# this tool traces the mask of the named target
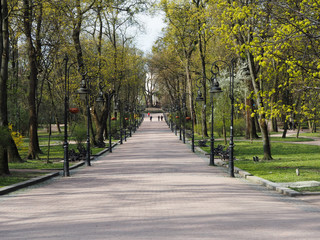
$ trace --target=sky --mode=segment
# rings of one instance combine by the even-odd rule
[[[161,29],[165,27],[165,24],[163,20],[163,16],[159,14],[159,15],[152,16],[144,15],[139,16],[139,20],[144,24],[145,28],[145,33],[138,32],[136,39],[137,47],[146,53],[151,53],[153,44],[154,44],[157,39],[157,38],[161,36]]]

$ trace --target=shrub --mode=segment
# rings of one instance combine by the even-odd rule
[[[12,124],[8,124],[10,125],[8,127],[12,137],[17,147],[21,147],[23,143],[23,138],[22,134],[18,133],[20,132],[13,131],[13,127]]]
[[[74,138],[78,147],[82,146],[82,143],[86,140],[87,136],[87,128],[85,126],[81,125],[77,125],[74,127],[73,134]]]
[[[234,136],[244,136],[245,134],[246,127],[245,120],[243,119],[234,119],[234,128],[233,126],[234,132]],[[223,122],[220,120],[214,122],[215,126],[214,125],[214,130],[218,135],[220,137],[224,136],[223,135]],[[230,134],[230,122],[231,121],[227,120],[225,126],[227,134],[228,137]]]
[[[235,119],[234,122],[234,136],[243,136],[245,135],[246,127],[245,119],[241,119],[243,118],[239,119]]]

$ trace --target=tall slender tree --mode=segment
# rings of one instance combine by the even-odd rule
[[[0,137],[3,139],[0,142],[0,175],[9,174],[8,159],[8,146],[7,142],[11,137],[8,130],[8,119],[7,96],[7,89],[8,71],[9,49],[9,43],[8,20],[8,9],[6,0],[1,0],[1,4],[0,23],[1,23],[0,30],[0,52],[1,56],[0,61],[0,88],[1,86],[0,95],[0,121],[1,133],[4,135]]]
[[[33,26],[34,6],[33,1],[29,0],[23,0],[23,16],[24,32],[26,39],[26,44],[28,55],[29,77],[28,75],[29,83],[28,101],[29,113],[29,150],[27,158],[32,159],[40,158],[37,155],[42,152],[39,145],[38,132],[38,123],[37,108],[36,99],[37,95],[38,75],[37,59],[38,55],[35,46],[33,38]]]

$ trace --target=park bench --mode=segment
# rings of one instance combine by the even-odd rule
[[[77,152],[73,149],[72,149],[68,151],[69,161],[77,161],[84,160],[86,157],[86,150],[84,146],[83,145],[79,145],[77,148],[78,152]]]
[[[223,160],[228,160],[229,158],[229,149],[228,147],[225,151],[224,148],[226,148],[222,145],[218,145],[215,149],[214,147],[214,154],[217,156],[221,156],[219,157]]]
[[[198,143],[199,147],[208,147],[207,143],[206,145],[207,141],[206,139],[201,139],[203,140],[199,140]]]
[[[227,161],[225,160],[229,160],[229,147],[225,149],[226,148],[222,145],[218,145],[217,147],[213,149],[213,153],[215,156],[219,156],[221,159],[222,160]],[[207,154],[205,155],[209,155],[211,154]]]
[[[192,138],[192,132],[190,131],[186,131],[186,137],[188,138]]]

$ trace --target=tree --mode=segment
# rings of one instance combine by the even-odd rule
[[[266,39],[269,26],[269,12],[263,12],[262,10],[264,6],[258,1],[244,1],[240,0],[230,1],[220,0],[217,5],[221,11],[219,18],[220,23],[216,29],[220,34],[224,36],[228,46],[232,46],[234,53],[245,59],[248,65],[248,69],[250,74],[249,89],[253,87],[253,94],[257,108],[256,114],[259,114],[259,122],[263,139],[263,148],[264,156],[263,158],[267,160],[272,159],[270,141],[268,132],[265,97],[267,96],[263,92],[263,85],[265,83],[261,77],[261,67],[257,57],[261,55],[262,49],[258,47],[262,40],[260,39]]]
[[[29,119],[29,150],[27,158],[32,159],[38,158],[38,154],[41,153],[38,138],[38,124],[36,99],[37,95],[38,75],[37,59],[40,53],[36,49],[33,38],[33,11],[35,10],[32,1],[28,0],[23,0],[23,14],[24,32],[26,39],[26,45],[28,54],[29,76],[29,91],[28,95]],[[39,18],[37,31],[40,31],[41,27],[41,20]],[[43,4],[39,3],[40,8],[38,13],[41,13],[42,9],[42,5]],[[38,50],[41,48],[38,44],[37,48]],[[35,35],[39,36],[39,32]],[[41,18],[41,14],[38,16]]]
[[[1,56],[0,61],[0,84],[1,88],[0,95],[0,130],[1,134],[0,151],[0,175],[6,174],[10,174],[8,163],[8,149],[10,145],[14,144],[13,140],[9,132],[8,125],[7,93],[8,70],[9,54],[9,23],[8,6],[6,0],[1,0],[0,25],[1,23],[0,30],[0,52]]]
[[[194,94],[194,82],[192,81],[191,66],[191,62],[192,56],[195,52],[198,38],[197,34],[198,30],[197,25],[197,21],[193,21],[193,16],[197,10],[187,1],[179,1],[178,3],[171,1],[163,0],[161,3],[162,7],[166,14],[166,17],[169,23],[167,30],[167,38],[176,49],[177,53],[180,58],[185,70],[185,84],[182,84],[181,99],[185,99],[184,98],[185,93],[188,93],[190,110],[191,114],[191,118],[195,121]]]
[[[198,39],[198,44],[199,54],[201,62],[202,74],[201,72],[202,78],[203,95],[204,101],[204,106],[206,106],[207,102],[207,94],[206,87],[207,75],[207,71],[206,66],[208,61],[207,52],[207,48],[209,40],[213,37],[213,31],[211,31],[211,11],[209,11],[213,9],[209,9],[208,0],[194,0],[192,1],[196,8],[196,14],[194,14],[195,21],[197,21]],[[202,111],[202,133],[203,137],[208,137],[207,129],[206,110],[204,107]]]

